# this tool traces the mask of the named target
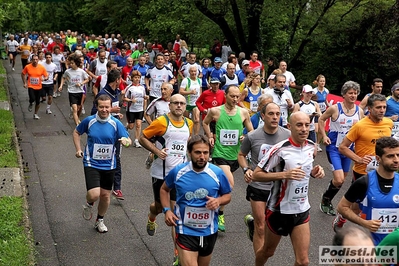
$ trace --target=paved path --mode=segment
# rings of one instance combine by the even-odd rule
[[[28,93],[22,86],[20,61],[16,67],[16,71],[12,71],[4,59],[11,94],[12,106],[19,135],[23,160],[30,170],[25,176],[26,180],[30,215],[36,248],[38,265],[117,265],[172,265],[173,249],[169,228],[163,223],[163,215],[159,215],[158,221],[159,227],[155,237],[148,236],[145,229],[149,204],[153,200],[149,172],[143,164],[147,153],[144,149],[131,148],[122,150],[122,163],[123,173],[122,190],[125,196],[125,201],[119,201],[113,198],[108,212],[105,218],[105,222],[109,230],[108,234],[99,234],[93,229],[94,221],[85,221],[81,216],[82,205],[85,201],[85,185],[81,160],[76,158],[72,138],[74,126],[73,120],[68,118],[69,112],[67,93],[55,99],[51,109],[52,115],[45,115],[45,106],[43,102],[39,112],[40,120],[33,120],[33,113],[28,112]],[[225,209],[227,233],[221,233],[218,239],[211,265],[254,265],[254,258],[252,243],[247,239],[243,218],[250,210],[250,205],[245,199],[246,185],[242,177],[242,170],[235,172],[236,184],[231,203]],[[330,245],[333,234],[331,225],[333,217],[322,214],[319,210],[318,204],[323,190],[328,184],[331,172],[327,171],[328,178],[321,180],[311,180],[310,188],[311,216],[311,232],[310,265],[318,265],[318,245]],[[283,238],[274,256],[267,265],[292,265],[295,259],[289,238]],[[316,161],[327,167],[325,152],[321,152]],[[87,112],[91,109],[92,96],[89,95],[85,105]],[[342,194],[342,190],[334,201],[335,205]]]

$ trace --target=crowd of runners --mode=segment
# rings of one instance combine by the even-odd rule
[[[282,236],[290,235],[295,255],[295,265],[308,265],[310,240],[308,191],[310,178],[323,178],[327,171],[315,162],[323,144],[332,170],[331,180],[320,200],[320,210],[327,215],[335,216],[333,231],[341,231],[347,219],[369,230],[376,245],[399,226],[399,177],[396,172],[399,168],[399,120],[399,82],[395,82],[388,97],[382,95],[383,80],[376,77],[371,85],[371,92],[356,106],[356,101],[360,91],[360,85],[353,81],[344,82],[341,89],[342,101],[331,105],[327,99],[326,77],[317,75],[313,85],[298,86],[285,61],[276,62],[268,57],[266,65],[259,60],[256,50],[247,55],[233,52],[226,41],[222,43],[216,38],[210,50],[211,57],[199,60],[179,35],[164,48],[158,41],[148,42],[142,37],[128,40],[120,35],[88,36],[68,30],[60,33],[27,33],[22,36],[9,35],[6,46],[11,69],[15,72],[15,61],[20,56],[23,68],[20,76],[29,95],[28,111],[38,120],[41,102],[47,102],[46,114],[51,114],[52,98],[63,97],[62,90],[67,90],[70,107],[70,116],[76,124],[73,136],[77,157],[83,159],[87,193],[82,217],[91,220],[94,204],[99,201],[95,227],[100,233],[108,232],[104,219],[112,195],[121,200],[125,199],[121,190],[122,174],[119,151],[124,147],[146,148],[149,152],[145,162],[151,174],[154,200],[150,205],[146,232],[152,236],[156,235],[158,214],[165,213],[165,222],[171,229],[175,249],[173,265],[209,265],[218,232],[226,232],[225,212],[235,183],[233,173],[241,166],[244,180],[248,183],[246,198],[250,203],[252,213],[243,217],[256,257],[255,265],[264,265],[273,254]],[[336,208],[331,203],[349,172],[353,161],[353,183]],[[84,103],[88,92],[94,95],[94,103]],[[87,144],[82,149],[80,136],[87,133]],[[300,100],[295,100],[290,90],[300,90]],[[90,108],[90,115],[86,116],[85,105]],[[143,130],[142,122],[149,123]]]

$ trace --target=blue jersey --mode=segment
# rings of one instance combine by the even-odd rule
[[[104,120],[99,119],[97,115],[91,115],[82,120],[80,124],[76,128],[80,135],[87,133],[87,143],[84,152],[83,163],[85,167],[91,167],[102,170],[111,170],[116,168],[115,144],[118,144],[118,140],[123,137],[129,137],[129,134],[121,122],[117,119],[111,116]]]
[[[209,70],[209,75],[210,79],[215,78],[219,79],[219,80],[221,79],[223,75],[227,73],[225,69],[219,68],[221,69],[215,69],[217,68],[213,67]]]
[[[392,187],[388,194],[381,191],[376,170],[374,170],[368,173],[368,187],[367,191],[366,196],[361,205],[362,211],[366,216],[366,220],[381,220],[381,225],[377,231],[371,233],[374,240],[374,244],[377,245],[381,242],[383,238],[396,229],[399,225],[399,174],[395,173],[393,182]]]
[[[97,99],[100,95],[107,95],[111,98],[112,102],[112,107],[119,106],[119,94],[121,93],[119,89],[114,90],[107,84],[104,88],[100,90],[96,96]],[[93,102],[93,106],[91,111],[91,115],[93,115],[97,113],[97,107],[95,103],[96,102]],[[111,115],[116,116],[116,114],[111,113]]]
[[[394,115],[399,115],[399,102],[398,102],[392,97],[390,97],[387,101],[387,106],[386,110],[385,117],[390,117]]]
[[[208,77],[210,68],[208,68],[202,67],[202,88],[207,88],[208,84]]]
[[[128,56],[117,55],[116,57],[115,55],[114,61],[117,62],[117,66],[119,67],[123,67],[126,66],[127,57],[128,58],[130,57]]]
[[[206,166],[201,172],[195,172],[190,161],[179,165],[172,169],[165,178],[165,182],[168,187],[176,189],[176,197],[175,214],[178,218],[176,229],[176,233],[194,236],[207,236],[218,232],[218,210],[209,210],[205,208],[207,200],[206,196],[217,198],[222,195],[230,193],[231,189],[229,182],[222,169],[208,162]]]
[[[240,86],[244,80],[245,80],[246,76],[243,70],[239,70],[234,73],[237,75],[239,84]]]
[[[327,98],[327,97],[329,93],[328,89],[324,88],[325,89],[321,92],[319,91],[317,87],[314,89],[316,90],[317,102],[319,105],[319,109],[320,107],[321,112],[325,112],[325,111],[327,108],[326,104]]]

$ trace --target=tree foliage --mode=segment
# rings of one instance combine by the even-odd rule
[[[146,40],[152,41],[156,38],[164,45],[174,40],[176,34],[180,34],[192,48],[209,48],[214,38],[227,39],[235,52],[258,50],[263,58],[271,56],[278,60],[286,60],[290,69],[295,75],[299,84],[311,83],[318,74],[323,73],[327,78],[327,85],[333,90],[338,90],[346,80],[353,79],[366,88],[372,79],[378,76],[386,80],[387,85],[397,78],[398,35],[397,22],[399,18],[397,0],[246,0],[98,0],[94,2],[90,0],[68,0],[58,3],[36,3],[19,0],[0,0],[0,26],[11,31],[34,30],[56,31],[70,29],[89,34],[120,33],[126,37],[144,36]]]

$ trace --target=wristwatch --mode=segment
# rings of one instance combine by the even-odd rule
[[[171,210],[169,207],[164,207],[162,210],[163,215],[164,214],[168,211]]]
[[[250,169],[247,167],[244,167],[243,169],[242,167],[244,174]]]

